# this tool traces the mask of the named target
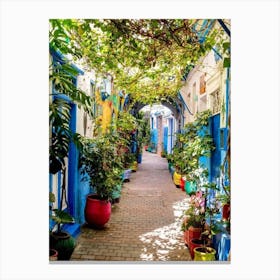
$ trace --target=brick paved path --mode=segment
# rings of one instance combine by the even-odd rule
[[[113,205],[111,218],[103,230],[96,230],[83,225],[81,234],[77,240],[77,245],[71,259],[75,261],[181,261],[187,261],[191,260],[188,250],[183,241],[183,234],[180,230],[182,213],[186,206],[188,198],[185,193],[175,187],[172,181],[170,173],[168,172],[167,161],[159,156],[148,152],[144,152],[142,163],[138,165],[137,172],[133,173],[129,182],[124,184],[120,203]]]

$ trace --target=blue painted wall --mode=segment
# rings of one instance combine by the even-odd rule
[[[84,214],[84,210],[86,203],[86,199],[87,195],[91,192],[91,189],[89,183],[89,176],[87,175],[83,175],[79,174],[79,191],[78,195],[79,199],[79,206],[77,216],[77,220],[80,224],[84,224],[85,222]]]
[[[168,127],[164,127],[164,131],[163,144],[163,148],[164,152],[167,152],[168,138]]]
[[[78,152],[76,146],[72,142],[69,147],[68,162],[68,183],[66,187],[67,191],[68,212],[75,218],[75,224],[68,224],[63,226],[63,230],[68,231],[73,237],[77,237],[80,232],[79,215],[79,183],[78,181],[79,177],[78,170]],[[58,97],[65,100],[70,103],[71,108],[70,113],[71,116],[70,121],[70,128],[74,134],[76,132],[77,118],[77,107],[71,100],[68,96],[55,92],[60,95]],[[62,54],[58,52],[51,50],[51,54],[53,58],[53,61],[62,64],[64,63],[64,58]],[[56,197],[57,201],[60,202],[61,192],[61,187],[62,173],[58,172],[57,180],[58,190]],[[70,65],[77,70],[80,75],[85,73],[73,64]],[[50,175],[49,186],[50,191],[52,191],[52,175]],[[77,88],[77,77],[73,77],[73,83]],[[53,87],[53,93],[55,90]]]
[[[221,155],[220,144],[220,114],[219,114],[212,116],[210,119],[210,132],[213,138],[214,142],[214,144],[216,148],[212,153],[210,164],[210,178],[211,182],[214,182],[216,178],[220,176]]]
[[[156,128],[155,128],[151,130],[151,141],[152,147],[154,147],[156,149],[158,141],[158,133]]]

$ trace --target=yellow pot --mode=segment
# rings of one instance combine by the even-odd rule
[[[138,165],[137,161],[134,161],[131,168],[132,170],[132,171],[136,172]]]
[[[178,173],[175,171],[173,175],[173,181],[175,185],[179,186],[180,184],[180,182],[182,175]]]
[[[216,250],[210,247],[198,247],[194,249],[194,261],[215,261],[215,258]]]

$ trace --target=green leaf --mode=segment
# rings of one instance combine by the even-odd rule
[[[223,63],[223,67],[225,68],[229,68],[230,66],[230,58],[229,57],[225,57]]]

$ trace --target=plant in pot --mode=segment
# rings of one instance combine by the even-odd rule
[[[84,139],[83,147],[80,156],[80,166],[81,174],[83,175],[88,174],[82,179],[88,180],[93,192],[87,196],[85,211],[85,219],[88,225],[98,228],[103,228],[105,224],[109,221],[111,214],[111,202],[113,193],[121,179],[122,165],[118,156],[117,155],[117,148],[115,144],[117,136],[112,133],[108,133],[97,137],[93,139]]]
[[[213,139],[209,132],[208,126],[210,114],[212,113],[208,110],[197,114],[194,122],[186,124],[183,131],[180,136],[179,140],[182,144],[180,154],[181,159],[179,161],[182,174],[185,174],[186,178],[185,189],[188,194],[192,194],[196,189],[196,182],[198,177],[196,174],[197,170],[201,167],[200,161],[201,157],[210,156],[212,151],[215,149]]]
[[[182,224],[182,229],[184,232],[185,244],[189,247],[191,256],[193,259],[193,247],[191,247],[191,241],[194,239],[200,239],[201,231],[202,233],[205,221],[205,199],[204,195],[202,191],[198,191],[190,197],[189,208],[184,212],[185,218]]]
[[[182,146],[178,139],[176,145],[173,149],[173,153],[172,156],[174,164],[174,171],[172,175],[172,178],[174,183],[177,188],[180,188],[182,175],[182,168],[184,164],[184,162],[182,158]],[[178,138],[179,140],[179,137]]]
[[[55,195],[52,193],[49,194],[49,200],[51,204],[50,209],[51,214],[50,217],[54,222],[54,224],[50,231],[50,238],[49,242],[50,254],[50,260],[56,260],[56,256],[58,260],[69,260],[73,251],[75,247],[75,239],[67,232],[62,230],[63,223],[64,224],[74,223],[74,218],[66,212],[62,210],[61,204],[59,209],[53,209],[52,205],[55,201]]]
[[[216,219],[215,215],[219,213],[219,203],[215,197],[208,195],[210,190],[218,191],[218,189],[215,183],[206,183],[202,186],[205,190],[205,222],[203,226],[203,230],[201,234],[201,242],[200,246],[196,246],[193,251],[194,253],[194,261],[214,261],[216,258],[216,251],[214,248],[213,240],[213,236],[214,236],[220,232],[220,228]],[[205,176],[208,173],[204,172]]]
[[[135,134],[137,125],[136,119],[132,115],[127,112],[122,111],[121,113],[120,111],[116,122],[116,132],[118,136],[118,141],[117,145],[118,149],[118,155],[121,159],[122,164],[124,168],[124,182],[128,182],[132,171],[131,166],[134,161],[136,161],[135,154],[134,156],[131,152],[132,139]]]
[[[149,128],[149,124],[147,120],[147,119],[144,118],[144,114],[141,112],[140,112],[136,115],[137,129],[136,137],[137,145],[137,150],[136,155],[137,159],[137,163],[141,163],[142,161],[142,154],[144,142],[146,142],[147,132],[147,131]]]

